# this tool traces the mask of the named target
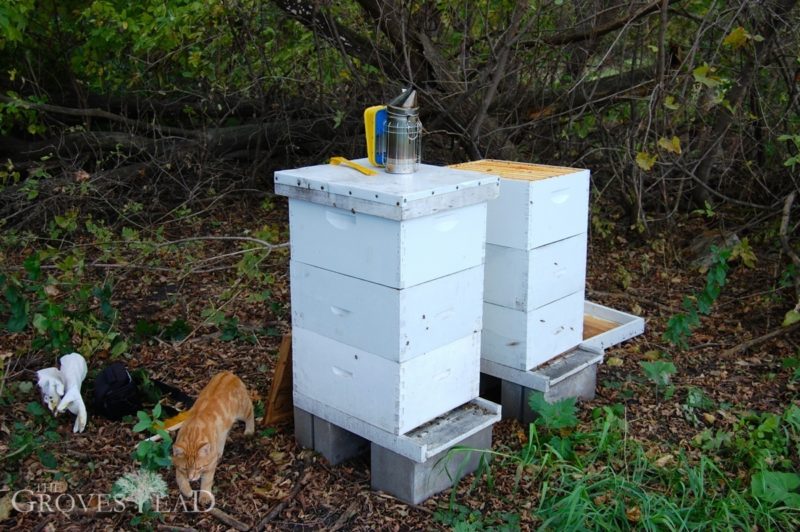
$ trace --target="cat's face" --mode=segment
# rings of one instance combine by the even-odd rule
[[[63,377],[58,369],[54,368],[46,368],[37,372],[38,380],[38,385],[40,389],[42,401],[48,408],[51,412],[55,412],[57,406],[61,400],[64,394],[64,386]]]
[[[185,447],[177,444],[173,446],[173,462],[176,468],[182,472],[190,481],[195,481],[199,479],[203,473],[213,467],[216,458],[212,450],[211,444],[207,442],[200,442],[199,445],[192,447]]]

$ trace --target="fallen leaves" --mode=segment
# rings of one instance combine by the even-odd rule
[[[664,468],[674,463],[675,460],[673,454],[666,454],[654,461],[655,465],[660,468]]]
[[[12,497],[10,493],[0,498],[0,521],[4,521],[10,517],[13,508]]]
[[[627,520],[633,523],[637,523],[641,520],[642,516],[641,510],[638,506],[634,506],[626,509],[626,516]]]
[[[661,351],[657,350],[648,350],[643,354],[643,358],[648,361],[655,361],[659,359],[661,355]]]

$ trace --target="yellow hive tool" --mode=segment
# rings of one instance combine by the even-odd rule
[[[369,176],[378,174],[378,172],[358,164],[343,157],[336,156],[330,158],[330,164],[337,165],[344,165],[356,170],[364,174]]]

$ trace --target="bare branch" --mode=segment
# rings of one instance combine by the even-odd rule
[[[541,40],[550,45],[563,45],[597,38],[604,35],[621,28],[632,22],[652,13],[658,12],[661,8],[662,0],[653,0],[639,9],[625,16],[592,27],[586,30],[582,30],[566,33],[557,34],[543,37]],[[669,4],[677,2],[679,0],[668,0]]]
[[[200,134],[196,131],[180,128],[161,125],[155,122],[151,123],[147,123],[132,119],[97,108],[84,109],[63,107],[55,105],[32,102],[17,98],[13,98],[0,94],[0,102],[15,105],[27,109],[31,109],[44,112],[69,116],[86,118],[90,117],[106,119],[115,122],[121,123],[128,126],[169,135],[175,135],[193,138],[199,138]]]

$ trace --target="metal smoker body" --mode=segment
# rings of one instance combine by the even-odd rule
[[[387,105],[371,106],[364,110],[364,117],[368,159],[372,165],[386,168],[387,173],[400,174],[411,174],[419,170],[421,159],[421,135],[422,127],[419,117],[416,91],[408,87]]]
[[[421,125],[415,90],[407,89],[387,105],[387,117],[385,130],[386,152],[386,172],[397,174],[408,174],[416,172],[419,168],[421,157]]]

